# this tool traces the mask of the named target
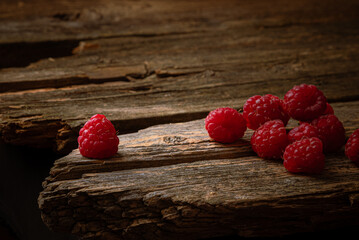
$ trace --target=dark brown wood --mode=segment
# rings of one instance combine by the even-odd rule
[[[239,156],[243,157],[255,155],[252,150],[249,144],[250,138],[253,134],[253,130],[247,129],[244,138],[234,144],[216,144],[210,140],[204,126],[204,119],[175,124],[154,126],[132,134],[120,135],[120,142],[118,155],[108,161],[89,159],[82,157],[77,150],[55,162],[54,166],[51,170],[50,175],[46,180],[46,184],[53,182],[80,178],[84,173],[117,171],[147,167],[154,167],[205,160],[235,158]],[[338,103],[332,104],[334,110],[339,119],[344,123],[348,137],[359,125],[359,101],[352,101],[354,102]],[[298,125],[297,121],[291,119],[287,126],[288,130]]]
[[[75,234],[85,239],[194,239],[227,235],[254,236],[276,236],[322,229],[333,229],[349,225],[358,226],[358,208],[359,190],[358,167],[345,158],[343,151],[327,156],[325,172],[317,176],[297,175],[287,173],[279,161],[265,161],[255,156],[248,143],[252,132],[248,130],[242,140],[230,145],[217,144],[209,139],[203,127],[203,119],[208,112],[218,107],[232,107],[239,110],[250,96],[271,93],[281,98],[294,85],[302,83],[316,84],[324,93],[345,127],[348,135],[358,128],[359,86],[359,1],[307,0],[289,1],[241,0],[177,1],[155,0],[124,1],[106,0],[54,1],[50,4],[45,0],[17,1],[5,0],[0,2],[0,131],[1,139],[12,144],[51,149],[66,156],[56,161],[44,183],[44,189],[38,200],[44,221],[51,229]],[[105,114],[114,124],[120,135],[120,146],[118,154],[109,160],[101,161],[82,157],[76,149],[76,140],[80,127],[95,113]],[[292,120],[288,128],[295,126],[296,122]]]
[[[9,49],[10,45],[15,49],[24,41],[26,45],[21,45],[22,52],[10,52],[3,59],[15,56],[18,61],[26,58],[26,52],[40,56],[45,43],[47,56],[21,68],[6,68],[0,71],[0,133],[5,141],[13,144],[52,148],[56,151],[65,154],[76,148],[76,137],[79,129],[94,113],[103,113],[113,122],[120,133],[128,133],[156,124],[186,121],[202,118],[212,109],[222,106],[240,108],[248,97],[255,94],[272,93],[282,97],[291,86],[304,82],[316,84],[326,95],[331,102],[354,100],[359,98],[358,65],[359,48],[357,11],[359,7],[357,1],[346,1],[340,4],[333,1],[295,1],[288,5],[285,1],[274,1],[269,8],[267,1],[197,1],[193,2],[181,1],[174,3],[166,1],[120,1],[81,1],[75,4],[67,1],[58,1],[53,5],[40,0],[19,4],[12,1],[3,2],[0,28],[2,49]],[[47,28],[53,34],[37,34]],[[66,50],[70,49],[68,55],[58,55]],[[35,16],[32,8],[37,8]]]
[[[238,235],[247,237],[272,236],[284,236],[288,234],[358,225],[359,168],[345,156],[343,151],[326,156],[326,168],[320,175],[291,174],[287,172],[280,161],[263,160],[255,156],[250,146],[249,141],[253,131],[247,130],[245,136],[234,144],[220,144],[210,140],[204,127],[204,119],[184,123],[170,124],[156,126],[134,133],[120,136],[120,144],[118,154],[109,160],[88,159],[81,156],[77,150],[56,162],[44,184],[44,190],[38,199],[44,222],[53,230],[70,232],[89,239],[115,238],[134,239],[186,238],[193,239],[217,236]],[[332,104],[339,117],[351,117],[344,121],[348,136],[353,130],[353,126],[358,126],[359,101],[346,104]],[[291,120],[288,129],[299,123]]]

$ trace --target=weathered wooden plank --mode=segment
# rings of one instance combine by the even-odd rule
[[[359,210],[355,197],[359,192],[359,168],[344,156],[343,150],[336,154],[327,155],[325,169],[322,174],[314,176],[289,174],[280,161],[263,160],[255,156],[249,144],[252,131],[248,129],[243,139],[233,144],[220,144],[210,140],[204,128],[204,121],[203,119],[190,122],[155,126],[130,134],[120,135],[119,153],[109,160],[99,160],[83,158],[76,149],[68,156],[57,160],[44,184],[44,189],[39,198],[39,204],[45,222],[54,230],[71,232],[85,238],[94,239],[98,238],[157,239],[162,237],[178,239],[184,238],[195,239],[236,234],[247,237],[260,236],[276,236],[323,229],[337,228],[359,224],[357,216]],[[354,102],[334,103],[333,107],[338,117],[343,121],[348,136],[359,126],[359,101]],[[292,120],[287,128],[294,127],[298,123]]]
[[[0,134],[7,143],[52,148],[58,152],[66,154],[76,147],[75,137],[80,126],[93,114],[100,112],[112,120],[121,133],[133,131],[160,123],[186,121],[204,117],[210,110],[222,106],[240,108],[250,95],[270,93],[282,96],[291,86],[304,82],[316,84],[325,92],[331,102],[354,100],[358,99],[359,86],[358,77],[359,36],[358,31],[359,18],[355,13],[358,8],[356,0],[338,4],[324,1],[295,1],[289,5],[276,0],[270,8],[266,7],[266,1],[199,1],[170,3],[166,1],[137,2],[89,1],[76,3],[61,1],[39,8],[44,0],[19,3],[11,1],[2,1],[1,16],[0,33],[3,49],[9,49],[9,44],[18,44],[20,35],[26,43],[20,50],[41,49],[41,41],[53,41],[54,57],[49,56],[24,68],[7,68],[0,71]],[[68,56],[57,57],[62,45],[71,51]],[[20,60],[26,53],[14,52],[13,56]],[[32,8],[37,10],[37,16],[27,10]],[[43,28],[54,34],[43,34]],[[11,50],[19,46],[12,45]]]
[[[339,32],[340,26],[334,24],[322,25],[297,26],[284,29],[269,28],[259,29],[252,26],[235,26],[224,30],[173,36],[159,36],[148,38],[138,37],[102,39],[86,41],[86,44],[98,47],[88,49],[76,55],[57,59],[51,58],[34,63],[29,68],[25,68],[3,71],[0,77],[1,91],[12,91],[45,87],[51,87],[66,86],[86,83],[81,77],[97,80],[102,79],[108,81],[120,79],[127,75],[136,78],[144,75],[143,68],[147,69],[146,73],[157,72],[159,76],[167,76],[160,71],[168,71],[170,76],[176,76],[190,72],[197,72],[214,66],[223,71],[228,67],[233,69],[245,67],[265,71],[276,70],[277,74],[273,77],[283,75],[283,73],[302,76],[315,74],[330,74],[334,71],[356,72],[355,64],[357,60],[358,42],[357,26],[348,27],[347,32]],[[21,86],[30,82],[34,85]],[[50,82],[45,85],[46,78]],[[55,78],[59,83],[54,84]],[[337,63],[342,60],[342,64]],[[288,78],[293,78],[289,74]],[[68,80],[72,76],[73,80]]]
[[[351,72],[355,67],[351,61],[341,65],[343,58],[329,59],[317,59],[312,55],[301,62],[306,68],[306,73],[295,71],[288,73],[288,68],[293,69],[293,62],[282,63],[274,61],[275,67],[267,68],[274,62],[252,64],[248,63],[241,66],[235,67],[241,62],[216,66],[208,66],[202,69],[197,68],[171,69],[153,71],[150,75],[143,66],[115,67],[106,67],[89,71],[85,74],[78,73],[62,79],[73,83],[84,79],[86,84],[58,89],[52,88],[1,94],[1,128],[3,138],[9,143],[51,147],[60,152],[67,152],[75,146],[74,135],[85,121],[96,112],[104,113],[112,120],[121,132],[132,131],[155,124],[171,121],[178,121],[189,120],[202,117],[209,111],[220,106],[241,107],[246,99],[252,95],[270,93],[282,96],[292,85],[304,82],[316,84],[323,90],[330,101],[340,101],[354,99],[358,97],[359,84],[357,80],[357,72]],[[41,132],[45,132],[48,122],[59,127],[49,137],[41,136]],[[46,78],[45,83],[55,86],[58,81],[57,77],[54,79]],[[109,78],[111,82],[97,85],[91,83],[108,81]],[[311,61],[322,61],[322,68]],[[30,86],[38,82],[29,81]],[[338,86],[338,81],[346,82]],[[46,141],[38,142],[38,140],[46,138]],[[49,76],[52,71],[45,70]],[[255,67],[262,69],[257,71]],[[134,76],[140,76],[137,80]]]
[[[355,203],[351,206],[350,201],[352,194],[358,194],[359,189],[358,168],[348,160],[344,160],[341,156],[331,156],[326,159],[326,169],[324,173],[315,177],[288,174],[280,162],[265,161],[255,157],[244,157],[191,163],[107,173],[86,174],[78,180],[56,182],[49,185],[41,195],[39,201],[44,220],[52,229],[71,232],[87,238],[101,238],[107,236],[130,239],[157,239],[161,237],[198,239],[208,237],[237,234],[245,237],[262,236],[284,236],[288,234],[358,225],[357,215],[359,210]]]
[[[292,1],[290,5],[284,0],[271,1],[269,8],[267,1],[242,1],[226,0],[218,2],[214,0],[206,1],[183,1],[169,2],[164,0],[138,1],[114,0],[88,1],[82,0],[74,2],[65,0],[58,0],[50,4],[45,0],[36,0],[15,2],[11,0],[2,0],[0,6],[0,43],[35,42],[100,38],[118,36],[145,36],[164,35],[191,32],[219,30],[234,24],[254,25],[260,28],[285,28],[298,24],[302,25],[324,23],[335,23],[343,25],[349,20],[357,20],[357,13],[359,6],[358,1],[343,1],[339,3],[331,1]]]
[[[204,119],[187,122],[167,125],[160,125],[151,127],[132,134],[120,135],[119,153],[109,161],[105,161],[85,158],[81,156],[78,150],[75,150],[70,154],[56,161],[50,172],[50,176],[45,180],[49,183],[52,182],[80,178],[84,173],[115,171],[138,168],[148,167],[152,167],[182,163],[187,163],[202,160],[213,159],[234,158],[240,156],[252,156],[253,152],[249,144],[253,131],[248,128],[242,140],[232,144],[218,144],[209,139],[206,131],[204,127]],[[359,127],[359,101],[353,101],[353,102],[337,103],[332,104],[335,113],[344,125],[348,136]],[[298,125],[297,121],[291,119],[287,127],[289,129]]]
[[[192,89],[175,90],[148,90],[140,88],[133,90],[124,88],[122,83],[111,83],[101,89],[106,91],[102,96],[95,96],[100,92],[98,87],[88,85],[84,88],[69,88],[62,91],[52,90],[29,92],[21,92],[9,95],[1,94],[5,102],[1,108],[6,112],[1,115],[2,121],[2,137],[8,142],[21,145],[25,144],[42,147],[54,147],[56,151],[65,152],[75,147],[75,139],[79,129],[86,120],[95,113],[99,112],[105,114],[115,125],[120,132],[133,131],[160,123],[182,121],[204,117],[209,111],[217,107],[226,106],[240,108],[249,96],[257,94],[263,83],[249,83],[236,85],[228,84],[209,84],[212,88],[196,88],[195,79],[201,78],[201,75],[193,79]],[[346,79],[348,84],[343,87],[344,91],[339,88],[335,91],[329,90],[337,87],[337,81],[323,80],[324,85],[320,86],[324,92],[328,87],[328,98],[339,99],[356,98],[358,81]],[[271,81],[271,87],[266,91],[283,96],[286,90],[284,81]],[[292,84],[299,84],[301,80],[297,80]],[[22,101],[26,98],[26,103]]]

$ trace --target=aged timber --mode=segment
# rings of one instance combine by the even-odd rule
[[[174,3],[162,0],[152,1],[99,1],[78,1],[74,4],[67,1],[56,1],[50,5],[41,0],[20,3],[8,0],[0,2],[0,51],[3,57],[0,73],[0,136],[8,143],[53,149],[57,152],[66,154],[76,147],[76,137],[79,129],[89,117],[96,113],[103,113],[113,122],[120,133],[128,133],[157,124],[187,121],[202,118],[212,109],[223,106],[240,108],[248,97],[255,94],[272,93],[282,97],[291,86],[304,82],[317,84],[331,102],[356,100],[359,96],[359,32],[358,1],[346,1],[340,4],[333,1],[293,1],[289,4],[283,0],[273,1],[268,8],[268,1],[178,1]],[[36,9],[36,16],[30,9]],[[39,56],[40,60],[31,57]]]
[[[352,0],[344,1],[320,0],[271,1],[261,0],[186,1],[148,0],[129,1],[104,0],[54,1],[50,4],[45,0],[18,1],[4,0],[0,2],[0,136],[6,143],[51,149],[66,156],[57,160],[43,184],[44,188],[38,200],[44,222],[53,230],[71,233],[85,239],[189,239],[234,235],[250,237],[261,236],[279,236],[302,232],[340,228],[346,226],[359,226],[358,218],[359,180],[358,167],[345,158],[343,151],[327,156],[325,171],[318,176],[296,175],[286,172],[280,161],[265,161],[255,156],[248,143],[252,131],[247,131],[244,139],[229,145],[218,144],[209,139],[203,127],[203,119],[210,110],[223,106],[241,109],[248,96],[270,93],[282,97],[293,85],[305,82],[317,85],[325,94],[349,134],[359,127],[359,2]],[[102,161],[83,158],[76,149],[78,131],[88,118],[97,113],[105,114],[114,124],[120,135],[119,151],[113,158]],[[293,120],[287,128],[295,127]]]
[[[40,194],[39,203],[44,222],[53,230],[70,232],[85,239],[157,239],[166,238],[181,239],[185,238],[194,239],[217,236],[236,235],[250,237],[267,236],[282,236],[295,233],[359,225],[357,215],[359,211],[359,167],[343,156],[343,152],[326,156],[326,167],[322,174],[314,176],[287,173],[281,161],[262,160],[254,155],[248,142],[253,131],[247,130],[243,139],[233,144],[221,144],[211,141],[208,137],[202,119],[183,123],[161,125],[130,134],[120,135],[120,147],[117,155],[107,160],[95,160],[82,157],[77,150],[56,162],[44,184],[44,191]],[[334,104],[334,108],[339,117],[350,116],[344,123],[349,135],[358,124],[359,102],[354,102],[348,106],[344,104]],[[292,121],[288,128],[295,126],[296,122]]]

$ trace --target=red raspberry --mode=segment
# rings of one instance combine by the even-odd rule
[[[326,109],[322,115],[333,114],[334,114],[334,111],[332,107],[328,102],[326,105]]]
[[[359,129],[358,129],[354,131],[349,138],[345,146],[345,153],[348,158],[354,162],[359,163]]]
[[[326,98],[322,92],[314,85],[300,84],[302,85],[295,86],[285,94],[284,99],[284,106],[290,117],[297,120],[302,121],[310,121],[322,115],[326,108]]]
[[[304,138],[317,137],[318,137],[318,133],[316,128],[310,124],[305,122],[303,122],[298,126],[289,131],[288,136],[289,142],[292,143],[298,140],[300,140]]]
[[[290,172],[296,173],[300,172],[305,173],[320,173],[324,169],[325,163],[325,156],[323,153],[323,147],[322,143],[320,139],[316,137],[306,138],[297,141],[287,146],[283,155],[283,160],[284,158],[283,164],[286,169]]]
[[[251,138],[252,149],[256,152],[259,157],[267,159],[278,159],[282,158],[283,153],[285,149],[288,144],[288,138],[286,132],[285,126],[281,120],[272,120],[266,122],[257,129],[254,133]]]
[[[80,130],[78,139],[79,149],[80,153],[84,156],[90,158],[102,159],[111,157],[117,153],[118,149],[119,140],[116,134],[116,130],[112,124],[105,116],[100,114],[95,114],[97,115],[92,116],[90,120],[86,122],[84,126]]]
[[[326,153],[339,151],[338,150],[345,144],[346,137],[345,139],[345,130],[342,123],[336,116],[332,114],[327,114],[329,115],[323,115],[316,119],[311,122],[312,125],[317,128],[319,138],[323,143],[323,148]]]
[[[264,123],[271,120],[280,119],[286,125],[289,120],[289,116],[285,111],[283,105],[283,101],[276,96],[269,94],[262,96],[256,95],[249,98],[246,102],[243,107],[243,115],[247,122],[247,127],[254,130]]]
[[[246,122],[242,115],[236,110],[232,108],[219,108],[214,110],[209,113],[205,120],[205,127],[208,132],[209,136],[216,141],[224,143],[231,143],[242,137],[247,128],[246,126]]]

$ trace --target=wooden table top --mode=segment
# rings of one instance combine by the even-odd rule
[[[204,128],[204,117],[212,110],[219,107],[230,107],[241,109],[245,101],[253,95],[274,94],[281,98],[290,88],[301,83],[314,84],[325,94],[339,119],[343,122],[348,137],[359,125],[359,1],[289,1],[279,0],[231,1],[169,1],[161,0],[117,1],[113,0],[89,1],[72,1],[58,0],[49,5],[46,0],[18,1],[0,1],[0,134],[3,140],[10,144],[52,149],[64,157],[57,160],[43,184],[44,188],[38,199],[44,222],[53,230],[71,233],[87,239],[196,239],[219,236],[236,235],[248,237],[283,235],[359,224],[359,168],[344,156],[344,151],[326,155],[326,167],[320,175],[290,174],[285,170],[281,161],[264,160],[257,157],[248,142],[253,131],[248,129],[243,139],[233,144],[219,144],[209,138]],[[119,132],[120,143],[117,155],[107,160],[86,159],[79,154],[76,141],[79,129],[95,113],[105,114]],[[296,121],[291,120],[288,129],[298,125]]]

